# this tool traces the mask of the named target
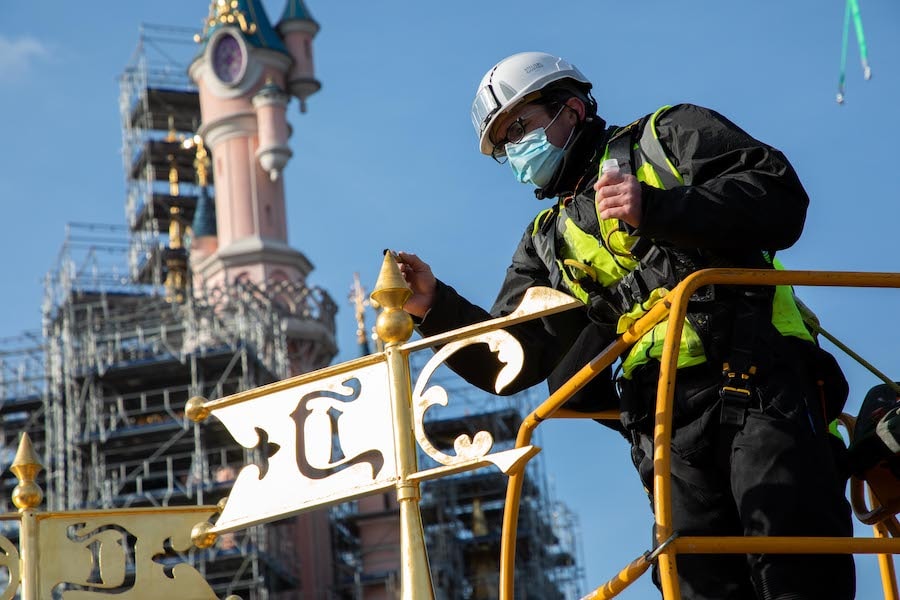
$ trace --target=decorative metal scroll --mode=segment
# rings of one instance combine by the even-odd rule
[[[9,580],[5,588],[0,591],[0,600],[13,600],[19,587],[21,572],[20,556],[16,547],[7,537],[0,536],[0,568],[5,568],[8,574]]]
[[[183,598],[214,600],[218,597],[199,573],[178,554],[192,549],[191,529],[198,519],[209,518],[216,513],[209,508],[187,507],[183,509],[168,507],[164,509],[140,509],[38,514],[40,559],[38,593],[41,598],[59,597],[63,600],[100,600],[107,597],[122,600],[148,600],[162,598]],[[7,554],[5,560],[11,557],[10,551],[0,538],[0,545]],[[7,591],[0,598],[11,598]]]
[[[449,401],[447,393],[441,386],[425,387],[436,369],[455,353],[465,347],[482,343],[498,356],[498,361],[504,365],[498,373],[495,382],[495,391],[500,392],[519,374],[524,362],[524,355],[521,346],[515,338],[504,330],[495,330],[473,337],[450,343],[442,348],[427,362],[420,375],[412,395],[415,434],[418,444],[427,455],[442,465],[451,466],[479,460],[487,460],[505,472],[534,450],[531,446],[488,455],[494,443],[492,435],[486,431],[479,431],[471,438],[466,434],[459,435],[454,441],[455,457],[439,451],[427,437],[424,426],[425,412],[434,405],[447,406]]]

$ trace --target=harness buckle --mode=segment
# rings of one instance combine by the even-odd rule
[[[640,305],[647,301],[650,291],[647,284],[643,279],[643,274],[640,269],[635,269],[623,277],[611,290],[618,304],[619,311],[623,314],[631,310],[636,305]]]
[[[731,368],[728,362],[724,362],[722,372],[724,381],[719,393],[722,403],[720,418],[720,424],[740,427],[744,425],[746,418],[746,412],[750,405],[755,387],[752,380],[757,370],[756,366],[752,365],[744,372],[739,372]]]

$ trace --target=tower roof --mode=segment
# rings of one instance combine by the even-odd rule
[[[209,195],[206,186],[201,186],[198,200],[192,224],[193,237],[217,236],[216,213],[214,200]]]
[[[278,24],[288,21],[297,20],[303,20],[310,21],[314,23],[316,22],[311,15],[303,0],[288,0]]]
[[[223,27],[232,26],[240,30],[247,43],[253,47],[273,50],[288,54],[287,49],[282,40],[271,24],[260,0],[211,0],[209,15],[204,24],[204,32],[194,38],[201,44],[201,53],[214,32]]]

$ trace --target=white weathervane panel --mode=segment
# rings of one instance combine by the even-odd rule
[[[437,368],[456,352],[474,344],[486,344],[502,365],[496,378],[495,389],[499,393],[517,377],[523,366],[524,354],[517,340],[503,328],[520,322],[582,306],[578,301],[553,290],[537,288],[528,291],[519,307],[508,315],[400,346],[413,330],[411,318],[399,309],[409,296],[393,258],[386,255],[378,291],[383,310],[376,327],[386,343],[385,352],[210,402],[195,396],[185,409],[191,420],[201,421],[211,414],[220,420],[238,443],[255,452],[256,460],[241,470],[216,524],[198,523],[193,534],[197,546],[207,547],[219,534],[396,487],[406,533],[422,530],[416,501],[419,482],[493,464],[507,474],[520,469],[540,449],[531,445],[493,452],[494,438],[488,430],[456,436],[452,454],[444,453],[429,440],[424,425],[426,412],[433,406],[448,406],[447,390],[428,383]],[[431,347],[440,347],[418,377],[414,390],[410,390],[408,354]],[[418,471],[415,443],[441,466]]]
[[[393,437],[393,421],[390,398],[387,387],[388,373],[384,361],[337,375],[273,392],[254,399],[213,409],[212,414],[219,418],[238,443],[249,449],[258,448],[261,465],[247,465],[239,473],[224,509],[216,523],[216,530],[220,532],[271,520],[320,506],[344,501],[392,486],[397,476]]]

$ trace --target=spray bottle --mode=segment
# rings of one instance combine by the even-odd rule
[[[610,158],[603,161],[600,166],[600,173],[601,177],[604,173],[616,174],[620,171],[618,160],[615,158]]]

